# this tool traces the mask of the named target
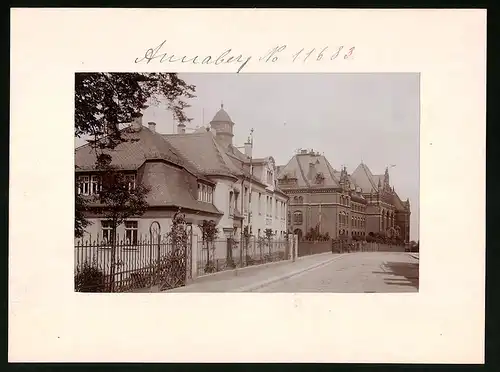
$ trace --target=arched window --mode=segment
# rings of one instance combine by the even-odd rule
[[[303,202],[303,197],[301,196],[299,196],[298,200],[299,204],[302,204]]]
[[[294,217],[294,224],[302,224],[303,216],[301,211],[295,211],[293,215]]]

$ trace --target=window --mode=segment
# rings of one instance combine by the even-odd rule
[[[278,219],[279,210],[278,207],[279,209],[278,204],[278,200],[275,200],[275,219]]]
[[[198,184],[198,200],[203,202],[212,203],[213,199],[213,187],[206,185],[202,184]],[[230,192],[230,202],[229,204],[231,205],[232,196],[232,192]]]
[[[299,196],[298,200],[299,204],[302,204],[303,202],[303,197],[301,196]]]
[[[258,214],[261,215],[262,213],[262,205],[261,207],[262,199],[262,195],[260,192],[258,195]]]
[[[106,242],[111,242],[112,238],[112,223],[113,222],[105,220],[107,221],[101,221],[102,236],[102,240]]]
[[[126,243],[130,245],[137,245],[138,222],[136,221],[125,221],[125,235]]]
[[[133,174],[127,174],[129,175],[125,175],[125,179],[128,184],[129,191],[130,190],[135,189],[135,175]]]
[[[78,193],[82,195],[89,195],[90,190],[89,181],[89,176],[82,176],[78,177]]]
[[[273,182],[273,175],[271,170],[267,170],[267,182],[268,184],[272,184]]]
[[[303,220],[302,216],[302,212],[298,211],[297,211],[295,212],[294,213],[294,224],[302,224],[302,220]]]

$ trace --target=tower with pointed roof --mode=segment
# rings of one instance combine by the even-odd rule
[[[407,242],[409,238],[409,225],[410,207],[408,201],[402,202],[390,182],[388,166],[384,173],[374,175],[365,164],[361,163],[350,175],[345,165],[341,166],[340,170],[335,170],[324,156],[312,151],[299,149],[286,165],[281,167],[278,177],[280,187],[290,196],[289,207],[291,214],[289,218],[291,231],[303,236],[316,226],[320,226],[322,232],[328,232],[330,237],[343,239],[347,237],[357,240],[362,240],[373,234],[381,234],[390,237],[398,236]],[[321,182],[313,181],[321,178]]]
[[[210,123],[211,128],[213,128],[216,132],[216,140],[227,150],[233,143],[233,138],[234,136],[233,131],[234,123],[231,119],[229,115],[224,109],[223,103],[221,103],[221,107],[214,117]]]

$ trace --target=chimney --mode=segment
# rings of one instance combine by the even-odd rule
[[[184,134],[186,131],[186,125],[182,123],[179,123],[177,126],[177,134]]]
[[[133,120],[131,125],[132,129],[136,131],[140,131],[142,127],[142,123],[143,115],[142,113],[138,113]]]
[[[150,131],[154,133],[156,132],[155,126],[156,128],[156,123],[154,122],[148,122],[148,126]]]
[[[244,151],[246,156],[250,158],[252,158],[252,144],[249,138],[246,143],[244,145]]]

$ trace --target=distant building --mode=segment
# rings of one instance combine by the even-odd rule
[[[331,238],[359,236],[364,237],[371,233],[377,233],[392,237],[398,236],[408,243],[410,234],[410,204],[408,198],[404,203],[390,184],[388,168],[383,175],[373,175],[365,164],[361,163],[350,176],[344,166],[340,171],[333,168],[324,156],[311,150],[299,150],[286,165],[279,167],[278,182],[280,188],[290,197],[289,206],[289,222],[288,229],[301,237],[305,236],[311,229],[318,229],[321,234],[328,234]]]
[[[178,125],[177,134],[168,134],[163,137],[195,166],[197,171],[215,183],[214,198],[214,204],[223,214],[218,224],[218,228],[227,236],[239,236],[245,228],[253,236],[264,236],[266,230],[270,229],[276,238],[281,238],[285,236],[287,229],[287,208],[288,196],[277,187],[276,166],[273,157],[257,158],[252,158],[252,144],[250,140],[244,143],[244,153],[234,146],[233,141],[235,124],[222,106],[212,120],[209,128],[205,127],[198,128],[194,133],[186,133],[186,127],[182,124]]]

